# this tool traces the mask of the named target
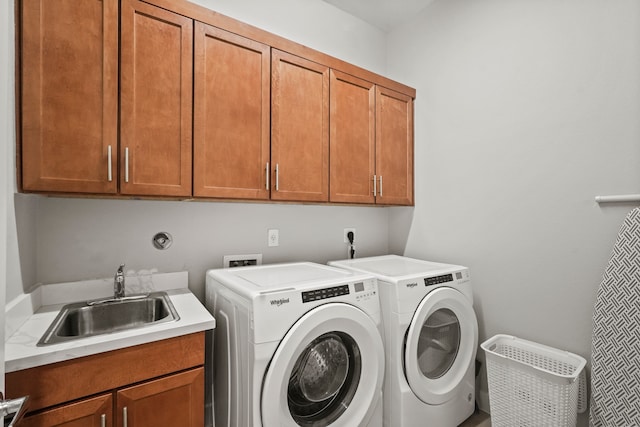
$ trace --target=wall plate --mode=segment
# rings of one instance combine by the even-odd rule
[[[244,254],[242,255],[225,255],[223,258],[223,268],[229,268],[246,266],[257,265],[262,265],[262,254]]]
[[[153,245],[156,249],[163,250],[168,249],[171,245],[173,240],[171,235],[167,232],[159,232],[155,234],[152,240]]]
[[[277,229],[269,229],[268,232],[268,246],[271,247],[275,247],[279,246],[279,230]]]

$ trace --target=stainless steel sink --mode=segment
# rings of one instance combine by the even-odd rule
[[[58,343],[96,335],[104,334],[179,320],[178,315],[166,292],[155,292],[145,295],[140,295],[114,299],[108,299],[74,303],[65,305],[37,344],[39,346]]]

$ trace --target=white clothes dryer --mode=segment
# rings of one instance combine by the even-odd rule
[[[384,426],[389,427],[458,426],[473,413],[475,406],[475,359],[478,342],[478,327],[473,305],[473,299],[469,272],[466,267],[424,261],[393,255],[330,262],[329,264],[352,270],[374,274],[378,280],[384,328],[386,359],[384,398]]]
[[[219,427],[355,427],[382,427],[382,389],[384,374],[384,349],[381,334],[381,318],[377,282],[372,275],[311,263],[291,263],[207,271],[206,279],[206,305],[217,320],[213,348],[215,425]]]

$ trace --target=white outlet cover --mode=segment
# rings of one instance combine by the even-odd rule
[[[268,232],[268,246],[271,247],[275,247],[279,246],[279,230],[277,229],[269,229]]]

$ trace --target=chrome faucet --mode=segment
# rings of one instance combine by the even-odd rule
[[[118,269],[116,274],[114,278],[114,299],[117,299],[125,297],[125,278],[123,270],[126,264],[121,264]]]

